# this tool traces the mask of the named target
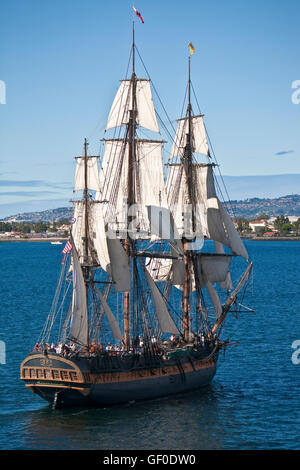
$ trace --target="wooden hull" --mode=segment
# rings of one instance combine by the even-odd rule
[[[210,383],[216,373],[217,351],[204,359],[198,359],[184,358],[179,361],[169,361],[150,367],[137,367],[130,370],[119,370],[101,371],[87,360],[81,359],[66,359],[57,355],[50,354],[46,357],[41,354],[32,355],[25,359],[21,366],[21,378],[29,389],[57,407],[98,406],[108,406],[135,401],[147,400],[195,390]]]

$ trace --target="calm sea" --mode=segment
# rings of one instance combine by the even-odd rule
[[[1,274],[0,295],[0,339],[6,346],[6,364],[0,364],[0,449],[103,449],[107,450],[128,449],[299,449],[300,399],[300,366],[292,362],[292,343],[300,338],[300,242],[246,242],[247,248],[254,265],[254,271],[244,303],[253,307],[257,313],[241,313],[238,320],[233,315],[228,318],[223,336],[239,343],[236,347],[228,348],[225,356],[221,355],[217,373],[211,385],[199,391],[167,399],[103,409],[52,410],[48,404],[28,390],[19,379],[19,365],[37,339],[49,310],[55,289],[61,261],[61,246],[54,246],[49,243],[22,243],[0,243]]]

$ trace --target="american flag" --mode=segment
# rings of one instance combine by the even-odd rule
[[[73,247],[71,242],[70,241],[69,239],[65,246],[63,250],[62,251],[63,254],[71,253],[70,252],[72,248]]]

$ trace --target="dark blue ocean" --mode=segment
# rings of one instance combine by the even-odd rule
[[[253,274],[244,303],[255,309],[255,313],[241,313],[237,320],[233,315],[228,317],[223,337],[238,342],[237,346],[226,349],[225,357],[221,354],[216,375],[211,385],[199,391],[167,399],[103,409],[52,410],[48,404],[28,390],[19,379],[19,366],[34,344],[39,335],[51,305],[61,264],[61,246],[54,246],[46,242],[39,243],[23,242],[0,243],[1,274],[0,289],[0,337],[2,348],[0,370],[0,449],[70,449],[127,450],[184,449],[188,450],[207,449],[299,449],[300,426],[300,364],[292,360],[293,351],[295,359],[300,358],[292,348],[292,344],[300,338],[300,242],[259,242],[245,241],[247,248],[254,265]],[[3,352],[3,342],[6,348]]]

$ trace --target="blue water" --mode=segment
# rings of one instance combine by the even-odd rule
[[[219,361],[217,373],[211,385],[201,390],[178,397],[104,409],[52,410],[48,404],[28,390],[19,379],[19,365],[36,341],[49,311],[60,267],[61,257],[61,247],[45,243],[0,243],[1,274],[0,295],[0,340],[6,344],[6,364],[0,364],[0,449],[103,449],[107,450],[132,449],[299,449],[300,399],[300,366],[292,363],[292,343],[300,338],[300,242],[245,242],[251,258],[254,262],[254,271],[244,303],[253,307],[257,313],[241,313],[238,320],[233,315],[228,318],[223,336],[239,343],[228,349],[224,358],[222,353]]]

